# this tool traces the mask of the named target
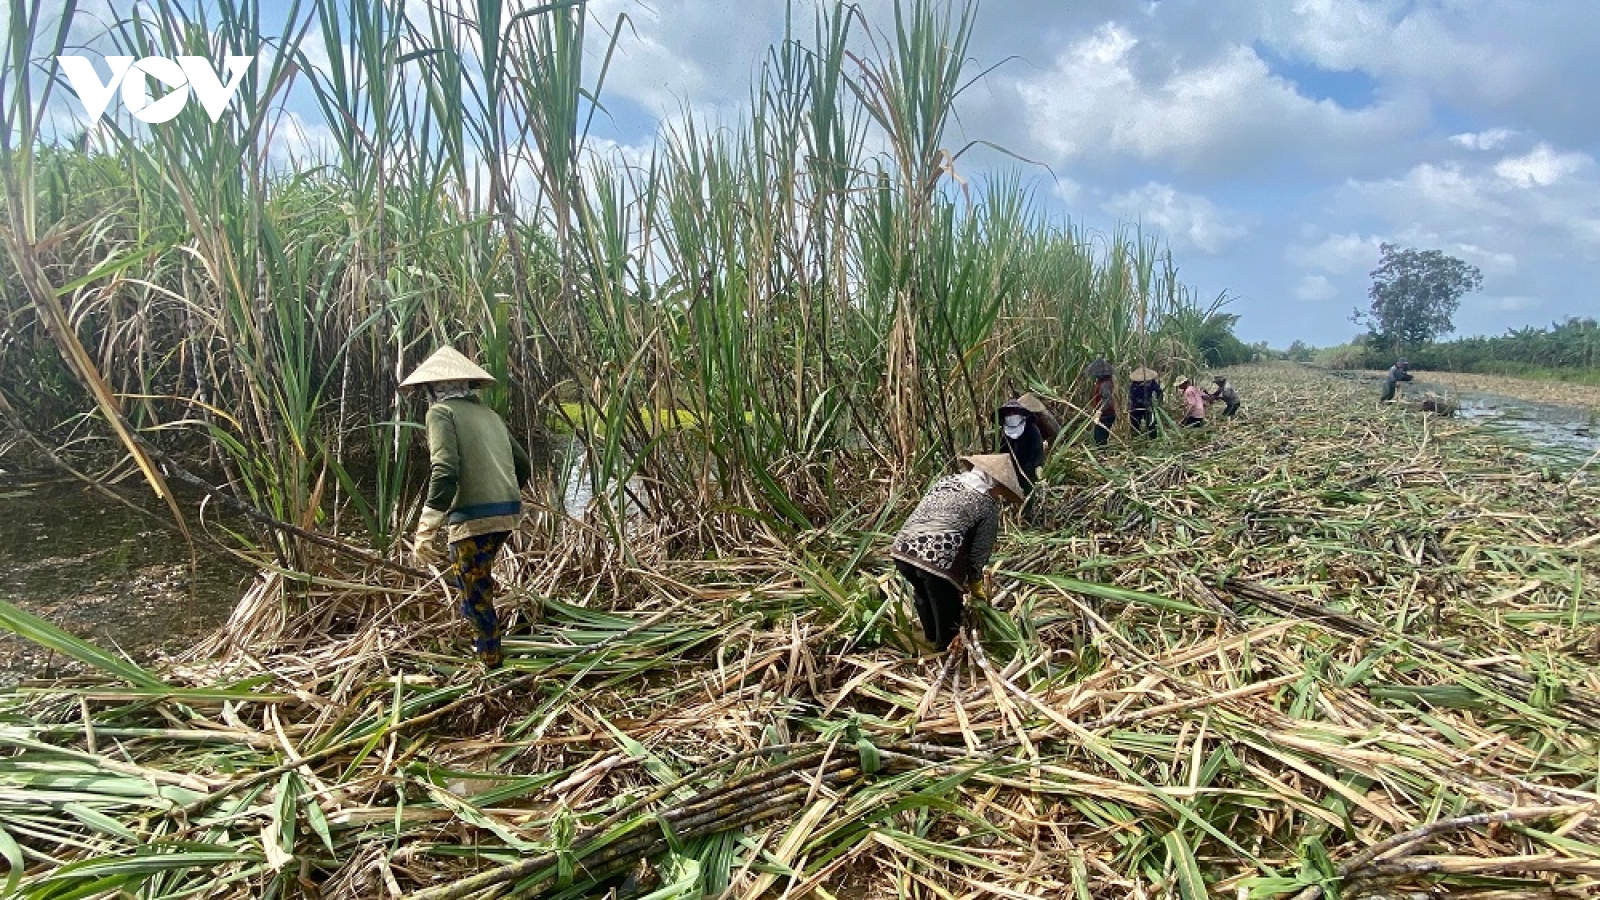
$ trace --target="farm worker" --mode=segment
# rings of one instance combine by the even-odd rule
[[[959,457],[966,471],[936,480],[892,541],[891,554],[901,575],[912,585],[915,608],[926,638],[941,652],[948,649],[959,631],[964,595],[971,592],[979,600],[989,599],[984,574],[998,534],[1001,498],[1019,504],[1025,496],[1009,454],[985,454]]]
[[[1141,367],[1133,370],[1130,376],[1129,399],[1130,420],[1135,433],[1153,437],[1157,435],[1158,429],[1155,411],[1164,394],[1158,375],[1155,371],[1146,367]]]
[[[1237,393],[1234,387],[1227,383],[1225,376],[1214,376],[1213,382],[1216,386],[1214,391],[1205,394],[1204,400],[1215,402],[1220,401],[1225,404],[1224,417],[1232,417],[1237,411],[1240,405]]]
[[[1408,372],[1409,362],[1404,358],[1400,358],[1388,372],[1384,384],[1381,402],[1392,402],[1396,397],[1399,382],[1413,380],[1413,376]]]
[[[1014,465],[1024,494],[1030,492],[1034,483],[1041,478],[1044,461],[1060,430],[1060,425],[1041,400],[1031,392],[1008,400],[999,407],[997,415],[1001,429],[1000,450],[1009,455]]]
[[[1184,377],[1179,383],[1184,409],[1184,416],[1180,423],[1181,427],[1197,428],[1205,425],[1205,400],[1204,395],[1189,377]]]
[[[475,630],[474,646],[478,659],[491,668],[501,665],[500,627],[493,601],[492,561],[517,523],[521,512],[521,490],[531,476],[530,458],[510,435],[502,417],[479,401],[477,387],[494,383],[495,378],[451,347],[438,349],[400,384],[402,388],[421,388],[429,403],[425,421],[431,462],[428,489],[413,545],[414,556],[425,565],[449,564],[446,576],[459,595],[461,612]],[[448,553],[440,550],[435,542],[442,525],[448,528]]]
[[[1106,444],[1116,419],[1114,396],[1113,369],[1102,356],[1089,365],[1088,372],[1095,380],[1088,408],[1093,418],[1094,442],[1098,448]]]

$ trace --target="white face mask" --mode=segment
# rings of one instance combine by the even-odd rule
[[[1019,437],[1023,434],[1026,423],[1025,417],[1019,414],[1007,414],[1002,419],[1002,426],[1004,434],[1009,438],[1015,439]]]
[[[958,478],[969,488],[979,493],[989,493],[998,483],[986,472],[980,469],[973,468],[959,474]]]

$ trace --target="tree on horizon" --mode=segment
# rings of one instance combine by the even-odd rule
[[[1373,283],[1368,293],[1371,303],[1368,311],[1355,310],[1351,321],[1368,328],[1366,339],[1369,346],[1387,348],[1397,355],[1409,348],[1421,347],[1454,330],[1453,317],[1465,292],[1482,289],[1482,275],[1477,267],[1437,250],[1420,250],[1383,242],[1379,266],[1370,273]]]

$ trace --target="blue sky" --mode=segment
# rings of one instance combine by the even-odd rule
[[[981,5],[971,48],[973,73],[1002,64],[962,95],[950,148],[984,138],[1043,165],[1023,168],[1023,176],[1050,214],[1104,232],[1130,223],[1169,242],[1184,278],[1203,299],[1226,293],[1241,337],[1282,347],[1297,339],[1320,347],[1351,339],[1383,242],[1445,251],[1481,268],[1485,288],[1464,298],[1456,319],[1457,335],[1492,334],[1578,315],[1600,316],[1600,122],[1593,91],[1600,86],[1600,8],[1591,0],[1491,3],[1463,0],[990,0]],[[629,17],[602,97],[609,111],[594,135],[629,152],[646,154],[662,126],[688,105],[699,115],[726,121],[741,115],[757,65],[783,28],[783,0],[590,0],[598,24]],[[980,149],[961,159],[957,172],[970,182],[1017,161]],[[864,15],[876,29],[892,26],[891,0],[861,0]],[[795,0],[802,34],[810,34],[811,0]],[[427,4],[461,0],[406,0],[420,19]]]
[[[1204,297],[1227,293],[1244,339],[1329,345],[1357,333],[1348,316],[1362,307],[1382,242],[1442,250],[1481,267],[1485,289],[1462,299],[1457,334],[1492,334],[1578,315],[1600,315],[1600,124],[1593,93],[1600,84],[1600,8],[1591,0],[1543,0],[1539,4],[1440,0],[1184,0],[1070,3],[1053,0],[990,0],[981,6],[973,42],[973,73],[1010,58],[963,96],[951,146],[982,137],[1049,167],[1024,171],[1052,213],[1103,231],[1129,221],[1169,241],[1185,278]],[[635,31],[624,35],[607,89],[616,141],[644,145],[661,116],[674,116],[682,100],[702,110],[738,110],[761,54],[782,29],[783,3],[728,0],[598,0],[594,8],[604,22],[626,11]],[[965,177],[1017,163],[979,151],[962,161]],[[887,27],[886,0],[863,3],[869,21]]]

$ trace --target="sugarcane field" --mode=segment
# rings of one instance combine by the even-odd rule
[[[792,2],[155,0],[128,5],[8,0],[0,111],[0,897],[247,900],[1209,898],[1310,900],[1600,897],[1600,329],[1592,315],[1600,167],[1550,118],[1580,105],[1512,100],[1592,57],[1556,35],[1586,18],[1364,3],[1155,3],[1066,9],[1027,0],[796,0]],[[1503,66],[1452,69],[1481,38]]]

